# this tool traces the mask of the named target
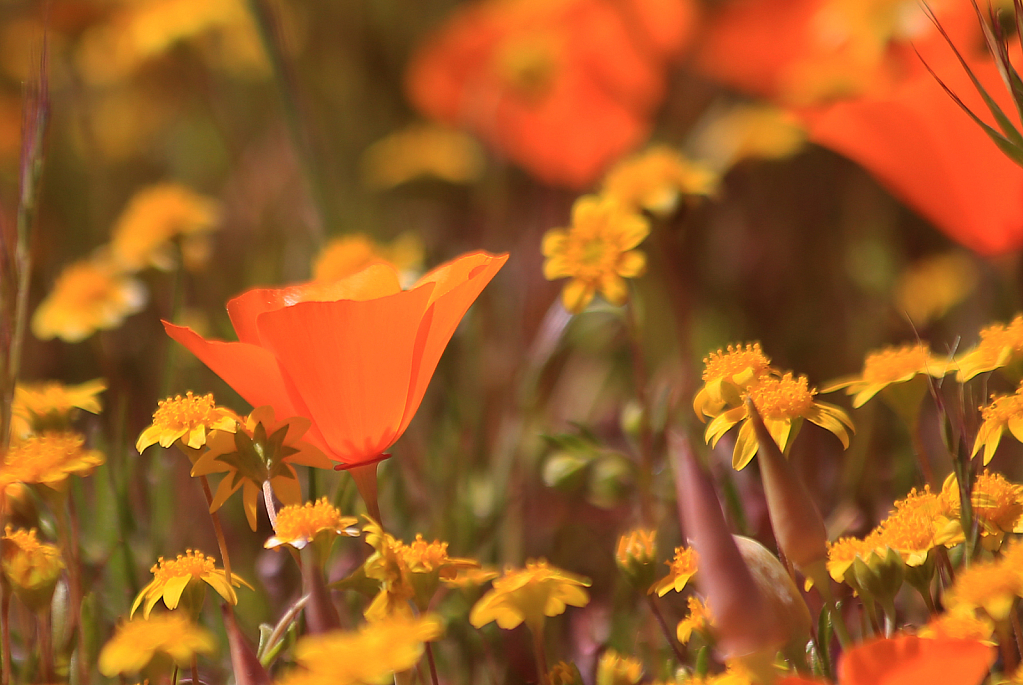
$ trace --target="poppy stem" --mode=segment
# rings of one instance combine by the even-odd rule
[[[537,674],[539,679],[539,683],[547,683],[548,679],[548,671],[544,643],[542,626],[542,622],[539,628],[534,629],[531,625],[530,630],[533,638],[534,650],[537,666]]]
[[[220,521],[218,512],[208,510],[212,507],[213,499],[213,495],[207,477],[203,475],[199,477],[203,492],[207,502],[207,509],[210,514],[212,523],[220,551],[223,563],[226,582],[230,588],[232,581],[232,576],[230,560],[228,554],[226,541]]]
[[[425,649],[429,666],[432,683],[432,685],[439,685],[439,680],[435,660],[430,642],[425,642]]]
[[[348,469],[355,481],[358,490],[366,505],[369,516],[383,528],[383,522],[381,518],[378,502],[377,462],[354,466]]]
[[[191,661],[191,673],[192,685],[199,685],[200,681],[199,678],[197,656],[193,654]]]

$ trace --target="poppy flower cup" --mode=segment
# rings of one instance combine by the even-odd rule
[[[278,417],[303,416],[313,422],[304,438],[324,450],[342,468],[351,469],[370,508],[375,509],[375,465],[402,435],[419,406],[440,357],[466,311],[506,261],[508,256],[474,252],[460,257],[427,273],[410,290],[401,290],[398,272],[388,264],[375,264],[350,277],[327,283],[313,282],[275,289],[252,289],[227,302],[227,308],[238,342],[208,341],[190,329],[163,321],[167,334],[187,348],[254,407],[270,405]]]

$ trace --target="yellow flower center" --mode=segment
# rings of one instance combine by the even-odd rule
[[[35,528],[27,531],[23,529],[13,530],[9,524],[5,529],[3,539],[10,542],[18,547],[18,549],[27,554],[32,554],[41,548],[43,543],[40,543],[37,538],[37,532]]]
[[[81,435],[71,432],[48,432],[41,435],[33,435],[12,445],[5,462],[19,471],[30,472],[38,476],[77,457],[85,441]]]
[[[158,563],[150,569],[156,581],[163,582],[176,577],[190,576],[194,578],[200,578],[211,573],[215,570],[215,558],[206,556],[201,552],[187,550],[186,555],[179,555],[173,560],[166,560],[162,557],[158,558]]]
[[[986,470],[977,478],[972,495],[972,502],[976,515],[1002,530],[1008,531],[1013,529],[1016,523],[1023,514],[1023,487],[1009,482],[1003,475],[996,473],[992,474]]]
[[[159,401],[157,410],[153,415],[153,425],[170,430],[186,430],[198,425],[209,425],[219,420],[220,416],[215,412],[216,407],[212,393],[201,396],[194,396],[192,391],[188,391],[184,397],[178,395],[173,398]]]
[[[980,331],[980,341],[976,349],[979,354],[996,358],[1007,348],[1017,353],[1023,351],[1023,315],[1018,315],[1008,325],[1002,324],[994,324]]]
[[[284,507],[279,511],[275,527],[277,537],[285,541],[290,541],[304,539],[312,539],[318,533],[322,531],[335,531],[343,527],[342,518],[338,509],[330,505],[327,498],[324,497],[314,503],[309,501],[303,505],[293,505]]]
[[[952,607],[963,605],[974,607],[984,606],[990,600],[1003,596],[1010,597],[1023,592],[1023,578],[1018,570],[993,562],[977,562],[957,574],[956,581],[947,598],[947,606]]]
[[[704,359],[705,369],[702,377],[705,382],[721,379],[728,379],[751,370],[753,377],[758,377],[768,370],[771,360],[763,354],[760,343],[756,342],[751,344],[741,345],[728,345],[727,351],[719,349],[716,353],[712,352]]]
[[[896,347],[889,347],[867,356],[864,367],[863,380],[870,383],[891,383],[911,374],[925,372],[930,359],[930,353],[928,347],[924,344],[913,344]]]
[[[686,547],[678,547],[675,551],[675,556],[672,562],[667,562],[671,569],[671,576],[693,576],[697,571],[698,558],[695,549]]]
[[[401,552],[403,559],[410,570],[430,572],[442,566],[448,559],[447,549],[449,543],[437,541],[429,542],[424,540],[421,534],[417,534],[416,539],[409,545],[403,546]]]
[[[786,373],[782,378],[765,378],[749,389],[748,393],[763,418],[778,420],[805,416],[811,408],[816,390],[808,389],[808,381],[806,376],[793,377],[792,373]]]
[[[117,283],[112,275],[93,265],[87,263],[69,267],[60,277],[53,290],[60,290],[62,296],[67,298],[69,307],[75,303],[82,306],[88,306],[94,303],[103,302],[112,299],[112,295],[117,289]]]
[[[998,397],[992,396],[992,402],[986,406],[981,407],[983,421],[987,422],[990,421],[999,424],[1005,424],[1011,419],[1020,416],[1023,412],[1023,386],[1013,395],[1002,396]]]

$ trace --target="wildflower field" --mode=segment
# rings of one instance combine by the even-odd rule
[[[1023,0],[4,0],[0,18],[0,685],[122,683],[231,685],[1023,685],[1023,223]]]

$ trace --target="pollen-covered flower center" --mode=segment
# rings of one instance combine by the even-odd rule
[[[325,496],[316,502],[308,502],[303,505],[293,505],[282,508],[278,513],[275,529],[277,537],[286,541],[309,539],[313,538],[318,533],[326,530],[335,531],[343,527],[340,512],[330,504]]]
[[[210,573],[215,570],[215,558],[206,556],[201,552],[187,550],[186,555],[179,555],[173,560],[167,560],[162,557],[158,558],[158,563],[150,569],[156,581],[164,581],[177,577],[190,576],[194,578],[199,578]]]
[[[159,400],[157,411],[153,415],[153,425],[175,430],[188,429],[195,426],[211,424],[219,418],[215,413],[216,407],[212,393],[201,396],[194,396],[192,391],[188,391],[184,397],[178,395],[171,399]]]
[[[982,417],[985,422],[992,421],[1003,425],[1013,418],[1023,416],[1023,386],[1013,395],[994,397],[992,402],[986,406],[981,407],[982,413]]]
[[[41,435],[33,435],[13,445],[8,453],[6,461],[9,465],[23,469],[28,468],[37,472],[42,472],[50,468],[58,466],[78,456],[84,443],[84,437],[72,432],[47,432]]]
[[[5,527],[5,532],[3,538],[5,542],[9,542],[14,545],[21,551],[27,554],[33,554],[43,546],[37,539],[37,532],[35,528],[29,530],[21,529],[15,530],[9,525]]]
[[[730,379],[749,370],[754,378],[759,376],[766,372],[770,365],[770,359],[764,355],[759,343],[747,343],[744,347],[740,345],[728,345],[727,351],[719,350],[711,353],[704,359],[705,369],[702,377],[705,382],[721,379]]]
[[[636,529],[620,538],[616,556],[619,563],[625,565],[631,560],[643,562],[650,562],[656,555],[656,531],[652,530]]]
[[[572,272],[578,278],[588,281],[595,281],[604,275],[615,271],[621,252],[602,232],[596,231],[587,235],[580,235],[576,231],[569,235],[565,256],[567,262],[572,265]]]
[[[410,544],[403,547],[401,554],[407,566],[413,571],[424,571],[429,572],[435,570],[447,562],[448,558],[448,543],[438,541],[428,542],[418,533],[416,539]]]
[[[749,389],[747,393],[764,419],[790,419],[805,416],[811,408],[816,391],[808,388],[807,376],[794,377],[790,372],[780,378],[766,377]]]
[[[1005,348],[1010,348],[1018,352],[1023,350],[1023,314],[1013,319],[1008,325],[1000,324],[995,324],[981,330],[980,335],[981,340],[977,348],[998,352]]]
[[[692,548],[684,547],[680,547],[676,549],[675,557],[669,564],[672,576],[681,576],[686,575],[691,576],[695,574],[697,570],[698,559],[696,551]]]
[[[922,343],[897,347],[890,347],[870,355],[866,358],[863,373],[863,380],[870,383],[891,383],[911,374],[922,373],[926,371],[930,356],[928,347]]]
[[[553,41],[546,37],[532,35],[526,38],[509,41],[497,52],[496,67],[500,78],[512,89],[526,99],[535,100],[542,98],[552,86],[557,70],[557,52]]]

